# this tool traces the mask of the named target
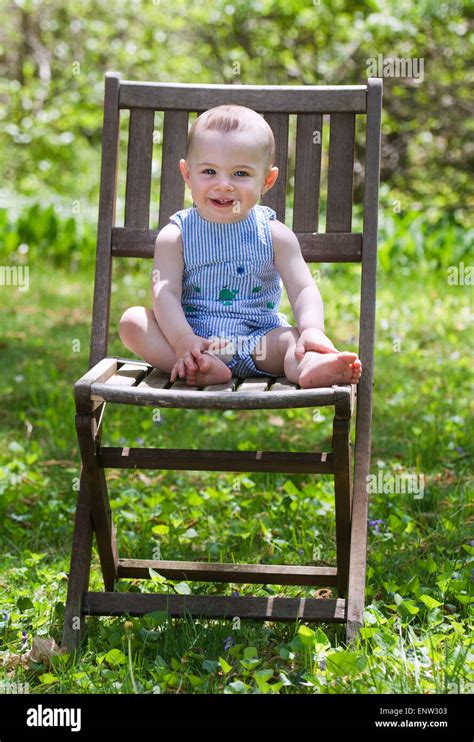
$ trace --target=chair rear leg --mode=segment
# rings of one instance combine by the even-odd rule
[[[343,598],[347,592],[349,576],[351,526],[352,487],[351,464],[350,419],[339,419],[335,418],[333,422],[333,429],[332,444],[334,455],[335,514],[336,518],[336,546],[337,568],[337,581],[338,597]]]
[[[367,531],[368,507],[367,475],[369,471],[370,452],[362,450],[362,444],[358,451],[356,445],[356,462],[354,478],[354,488],[352,514],[350,565],[347,604],[347,630],[346,637],[348,645],[353,645],[363,625],[363,616],[365,604],[365,589],[368,535]]]
[[[85,626],[85,622],[82,610],[83,593],[88,590],[89,579],[92,551],[93,531],[90,513],[89,499],[85,484],[85,480],[81,466],[80,488],[77,501],[70,566],[68,588],[61,645],[73,653],[79,648]]]

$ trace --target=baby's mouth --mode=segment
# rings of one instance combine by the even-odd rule
[[[210,199],[210,200],[215,207],[220,208],[224,208],[229,206],[233,204],[234,203],[234,199]]]

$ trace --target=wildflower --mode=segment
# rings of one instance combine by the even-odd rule
[[[234,590],[233,592],[232,590],[231,596],[234,597],[238,597],[240,596],[240,592],[236,590]]]
[[[236,644],[235,640],[231,635],[224,640],[224,649],[225,651],[229,651],[230,648]]]
[[[27,632],[23,630],[22,633],[22,637],[21,642],[22,640],[21,649],[25,649],[27,647],[28,643],[28,637]]]
[[[375,532],[379,533],[380,531],[380,526],[383,522],[383,520],[381,519],[377,519],[373,520],[368,520],[368,525],[373,528]]]
[[[7,611],[3,610],[2,613],[3,620],[1,621],[0,622],[0,629],[3,629],[7,627],[10,617],[10,615]]]

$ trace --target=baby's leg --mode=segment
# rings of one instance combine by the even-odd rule
[[[310,388],[328,386],[336,384],[358,383],[361,373],[361,364],[355,353],[348,352],[320,353],[308,350],[301,361],[297,361],[294,354],[295,348],[300,335],[297,328],[280,327],[272,330],[264,336],[252,356],[258,369],[274,374],[285,375],[288,379],[304,388]]]
[[[134,306],[125,311],[119,323],[119,334],[122,341],[127,348],[155,367],[165,372],[170,373],[176,361],[176,353],[165,337],[156,321],[153,311],[140,306]],[[200,385],[220,383],[228,380],[231,376],[231,372],[223,362],[216,357],[204,351],[204,356],[200,365],[200,369],[193,372],[187,369],[186,378],[189,385]]]
[[[176,355],[174,350],[169,344],[156,321],[153,311],[141,306],[134,306],[127,309],[122,316],[119,325],[119,334],[122,341],[127,348],[155,367],[165,372],[171,372],[176,360]]]

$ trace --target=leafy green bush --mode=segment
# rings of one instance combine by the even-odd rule
[[[472,242],[474,230],[466,230],[457,220],[454,214],[444,214],[434,209],[429,215],[419,211],[410,211],[403,214],[392,214],[382,211],[379,226],[379,265],[382,270],[387,271],[400,268],[407,268],[411,269],[415,266],[423,266],[428,269],[443,268],[457,263],[467,256]]]
[[[0,257],[3,263],[20,262],[42,262],[45,266],[49,263],[56,266],[66,267],[70,269],[86,267],[94,262],[96,243],[95,227],[85,222],[81,222],[72,215],[66,218],[59,215],[52,204],[45,208],[36,203],[21,211],[16,219],[9,217],[8,209],[0,209]]]

